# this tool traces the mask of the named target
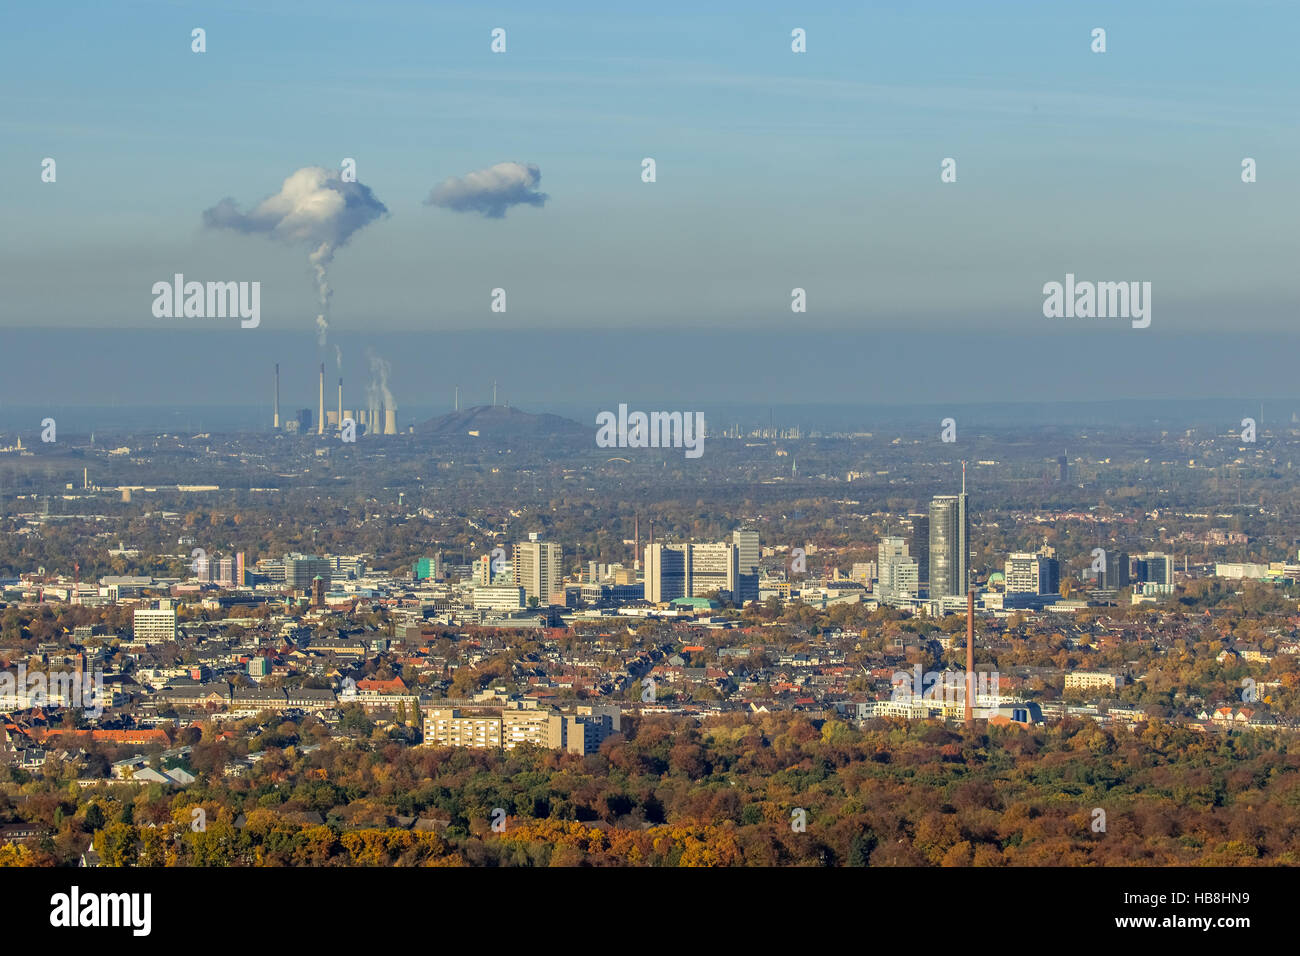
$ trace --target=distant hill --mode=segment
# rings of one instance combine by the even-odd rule
[[[594,446],[594,425],[590,428],[570,419],[552,414],[532,414],[512,407],[483,405],[473,407],[432,419],[415,426],[415,434],[445,440],[478,438],[484,441],[513,443],[535,441],[589,442]],[[474,431],[478,432],[477,436],[469,435]]]

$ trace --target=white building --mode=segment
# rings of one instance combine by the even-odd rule
[[[876,598],[882,603],[889,603],[916,598],[919,593],[919,566],[917,561],[910,556],[906,539],[899,537],[881,537],[878,547],[877,564],[879,578],[875,593]]]
[[[176,638],[176,612],[171,606],[170,600],[161,600],[158,609],[135,609],[133,619],[133,632],[135,640],[142,643],[157,643],[174,642]]]
[[[533,540],[514,545],[512,567],[513,583],[524,589],[526,601],[536,597],[540,605],[550,605],[553,596],[559,589],[562,578],[562,550],[560,544]]]

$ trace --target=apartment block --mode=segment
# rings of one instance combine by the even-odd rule
[[[427,709],[423,718],[425,745],[480,748],[509,749],[526,744],[584,755],[596,752],[602,742],[621,727],[618,708],[607,705],[577,705],[572,713],[564,713],[532,701],[511,701],[500,707],[469,708],[449,707]]]
[[[1123,686],[1124,680],[1122,676],[1106,672],[1076,671],[1065,675],[1064,689],[1068,691],[1072,690],[1089,691],[1097,690],[1114,691]]]

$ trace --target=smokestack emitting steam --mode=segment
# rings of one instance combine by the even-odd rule
[[[323,435],[324,433],[325,416],[324,405],[324,380],[325,366],[323,362],[320,365],[319,392],[318,425],[318,434]]]
[[[279,393],[279,366],[276,362],[274,380],[275,385],[274,392],[274,418],[273,427],[277,432],[280,428]]]
[[[395,414],[396,404],[388,383],[390,364],[370,350],[366,350],[371,372],[371,381],[367,389],[370,409],[368,431],[374,434],[396,434]],[[389,430],[390,416],[392,428]]]
[[[974,682],[973,648],[974,642],[974,622],[973,618],[974,590],[970,589],[968,593],[966,659],[966,682],[965,723],[968,728],[973,727],[973,704]]]

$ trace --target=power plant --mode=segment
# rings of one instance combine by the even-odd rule
[[[391,404],[391,394],[384,379],[378,389],[372,381],[370,390],[370,408],[360,407],[352,411],[344,408],[343,377],[339,376],[337,387],[337,408],[326,409],[324,396],[325,364],[320,363],[318,375],[318,402],[314,417],[311,408],[302,409],[294,416],[282,421],[280,410],[280,364],[274,363],[274,378],[273,430],[302,434],[310,433],[315,425],[315,433],[322,437],[340,430],[344,422],[350,419],[360,426],[359,433],[392,436],[398,435],[396,404]]]

